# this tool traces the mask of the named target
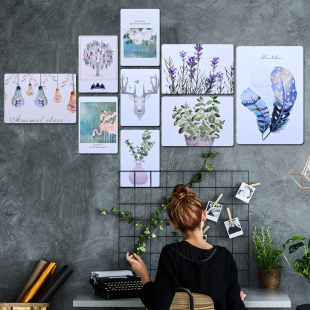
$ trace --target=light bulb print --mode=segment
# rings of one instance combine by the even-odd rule
[[[59,88],[56,88],[55,95],[53,99],[54,102],[56,103],[60,103],[62,101],[62,97],[60,93]]]
[[[30,82],[29,84],[27,92],[28,97],[29,96],[33,96],[34,95],[34,91],[32,87],[32,85]]]
[[[17,108],[19,108],[23,106],[25,102],[23,98],[21,93],[21,89],[20,86],[17,86],[15,92],[14,97],[13,95],[12,102],[11,100],[13,106]]]
[[[41,108],[45,107],[48,103],[48,101],[44,93],[43,86],[39,86],[38,90],[38,94],[35,100],[35,105],[40,108]]]
[[[76,113],[76,95],[74,91],[72,91],[71,94],[69,102],[67,106],[67,110],[71,113]]]

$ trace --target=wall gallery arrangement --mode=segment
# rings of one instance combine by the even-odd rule
[[[4,123],[26,123],[30,124],[39,123],[44,124],[67,123],[76,123],[76,74],[24,74],[21,73],[17,74],[4,74]]]
[[[160,187],[160,130],[143,129],[144,126],[160,126],[160,83],[162,86],[161,113],[161,134],[162,146],[187,147],[234,146],[234,101],[233,97],[235,85],[234,46],[230,44],[162,44],[161,74],[159,69],[142,68],[122,69],[118,77],[118,37],[111,35],[84,35],[79,37],[79,93],[117,93],[120,78],[121,126],[141,126],[141,130],[121,130],[120,149],[120,187]],[[303,144],[303,47],[284,47],[237,47],[237,84],[236,95],[237,117],[237,143],[242,144]],[[4,74],[4,123],[76,123],[75,74]],[[156,9],[122,9],[121,14],[120,41],[120,57],[122,66],[145,66],[152,67],[160,65],[160,11]],[[118,154],[118,97],[91,96],[79,98],[79,153],[84,154]],[[244,234],[238,217],[232,218],[228,206],[227,211],[229,220],[224,222],[229,239]],[[256,184],[249,185],[242,183],[235,197],[245,203],[249,203],[254,193]],[[209,220],[217,222],[224,206],[218,203],[220,196],[216,202],[209,201],[206,207]]]

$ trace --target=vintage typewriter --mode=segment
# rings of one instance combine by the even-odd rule
[[[94,289],[94,294],[95,294],[105,299],[134,298],[139,298],[141,294],[142,287],[142,283],[141,278],[137,276],[133,276],[131,270],[121,270],[117,271],[103,271],[91,272],[90,283]]]

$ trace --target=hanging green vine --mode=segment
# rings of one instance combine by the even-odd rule
[[[142,229],[142,231],[135,245],[135,253],[140,256],[146,252],[146,245],[149,239],[157,237],[156,232],[159,230],[163,230],[170,225],[169,220],[162,219],[162,212],[166,210],[168,202],[168,198],[164,197],[160,208],[156,211],[154,216],[150,219],[150,225]],[[218,153],[209,151],[209,153],[203,153],[202,156],[205,159],[202,167],[200,171],[196,173],[192,179],[185,185],[192,188],[193,184],[202,182],[206,172],[214,171],[213,166],[207,160],[214,158]],[[142,227],[142,217],[138,217],[136,218],[132,216],[132,212],[126,211],[119,212],[115,206],[109,211],[104,210],[98,205],[97,209],[100,214],[105,216],[108,215],[113,215],[128,219],[128,223],[134,222],[136,227]],[[178,241],[183,241],[182,237],[178,231],[173,231],[172,234],[174,237],[178,237]]]

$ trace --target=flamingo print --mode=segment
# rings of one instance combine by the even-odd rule
[[[103,133],[104,137],[104,143],[109,143],[113,142],[113,138],[112,135],[114,134],[116,135],[117,126],[116,117],[116,112],[113,112],[112,115],[108,115],[108,111],[101,111],[104,113],[100,115],[100,119],[101,123],[99,125],[100,132],[95,128],[93,131],[93,138],[95,138],[95,134],[100,135]]]

